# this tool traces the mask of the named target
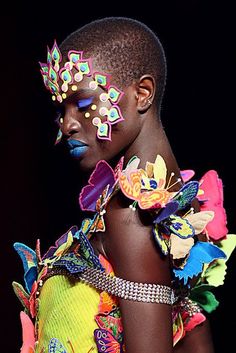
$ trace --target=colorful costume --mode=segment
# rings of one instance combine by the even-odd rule
[[[188,170],[181,172],[184,183],[179,192],[170,192],[171,180],[166,181],[167,169],[164,161],[159,154],[154,163],[147,162],[145,170],[138,168],[140,159],[134,156],[123,170],[123,158],[114,170],[104,161],[99,161],[89,180],[89,184],[82,189],[79,200],[82,209],[94,212],[94,217],[83,221],[80,229],[73,225],[41,258],[39,240],[35,251],[20,243],[15,243],[14,246],[23,261],[24,271],[25,289],[15,281],[13,287],[25,310],[21,314],[23,334],[23,344],[21,353],[46,352],[55,353],[124,352],[122,321],[118,298],[129,300],[168,304],[173,307],[173,339],[175,344],[189,331],[205,320],[204,311],[211,312],[219,305],[211,291],[213,287],[223,284],[226,268],[225,264],[236,244],[236,235],[227,235],[225,211],[223,207],[222,183],[215,171],[208,171],[200,181],[189,181],[195,172]],[[101,255],[96,256],[89,241],[94,232],[105,230],[104,216],[108,202],[118,192],[122,192],[133,201],[129,212],[135,211],[136,207],[149,211],[153,217],[153,235],[157,243],[157,250],[166,255],[170,252],[173,265],[173,274],[172,288],[156,284],[136,283],[117,278],[108,260]],[[200,212],[195,213],[190,204],[194,198],[198,198],[201,208]],[[197,236],[201,233],[205,235],[205,241],[199,241]]]

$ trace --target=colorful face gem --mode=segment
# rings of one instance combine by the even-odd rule
[[[97,117],[96,117],[92,120],[92,124],[97,127],[97,137],[101,139],[111,140],[111,127],[109,123],[110,122],[101,122],[101,119]]]
[[[120,100],[123,94],[123,92],[116,87],[114,86],[109,86],[108,92],[108,96],[111,102],[114,103],[118,103]]]
[[[55,84],[57,83],[58,77],[57,73],[51,65],[50,65],[48,73],[50,80]]]
[[[55,145],[59,143],[61,141],[62,137],[62,132],[60,128],[58,131],[58,132],[55,143]]]
[[[119,90],[119,89],[114,86],[109,86],[108,91],[107,93],[102,93],[100,96],[100,101],[103,102],[108,102],[106,101],[110,100],[110,102],[114,104],[119,102],[123,94],[123,92]]]
[[[88,75],[88,77],[91,73],[91,66],[92,66],[90,62],[91,61],[89,58],[88,60],[84,60],[78,61],[75,65],[76,69],[83,75]]]
[[[97,108],[97,107],[94,103],[91,107],[91,110],[95,111]]]
[[[74,79],[76,82],[80,82],[82,81],[84,76],[90,76],[92,71],[91,66],[92,68],[91,59],[87,59],[89,60],[80,60],[75,64],[75,68],[79,71],[74,75]]]
[[[91,81],[89,84],[89,88],[92,90],[96,90],[98,86],[98,83],[95,81]]]
[[[124,119],[121,112],[119,107],[117,105],[113,105],[111,109],[110,110],[105,107],[101,107],[99,110],[99,114],[102,116],[107,116],[107,118],[110,123],[111,124],[115,124],[119,122],[124,120]]]
[[[69,62],[66,62],[64,66],[65,66],[66,69],[70,70],[74,67],[77,62],[77,61],[82,59],[82,53],[83,55],[82,51],[74,51],[72,50],[68,52],[68,56]]]
[[[54,68],[57,73],[59,70],[59,65],[62,59],[61,53],[60,52],[56,43],[56,41],[54,41],[54,45],[53,46],[50,55],[51,53],[51,56],[50,61],[54,61]]]
[[[96,90],[98,86],[101,86],[105,88],[109,85],[110,81],[110,75],[105,74],[98,72],[94,72],[93,75],[94,81],[92,81],[89,83],[89,87],[93,90]]]
[[[94,72],[93,74],[94,80],[97,84],[98,85],[103,87],[106,88],[108,87],[110,83],[110,79],[111,77],[110,75],[98,72]]]
[[[60,78],[62,79],[63,83],[61,87],[61,89],[63,92],[67,92],[68,90],[68,85],[72,83],[73,81],[73,79],[70,71],[66,69],[63,68],[60,72]]]
[[[102,116],[104,116],[108,115],[108,109],[105,107],[101,107],[99,110],[99,114]]]
[[[85,116],[86,119],[90,117],[90,113],[88,111],[87,113],[86,111]]]
[[[102,93],[99,98],[100,98],[100,101],[105,103],[106,102],[108,101],[108,97],[109,98],[107,93]]]
[[[68,52],[68,59],[70,60],[60,67],[60,64],[62,60],[62,56],[55,40],[52,50],[47,47],[47,63],[39,63],[41,68],[41,72],[46,88],[50,90],[51,94],[53,95],[52,99],[61,102],[64,98],[60,92],[67,92],[69,85],[72,85],[74,81],[78,82],[82,81],[84,75],[91,76],[93,71],[92,68],[92,63],[91,59],[83,59],[83,51],[74,51],[72,50]],[[73,85],[73,91],[77,90],[76,85]],[[74,69],[76,73],[72,73],[72,69]]]
[[[111,109],[108,112],[108,120],[111,124],[115,124],[119,122],[124,120],[124,119],[121,112],[119,107],[114,105],[113,105]]]
[[[72,85],[71,88],[72,91],[77,91],[78,87],[76,85]]]
[[[81,72],[77,72],[74,76],[74,80],[77,82],[81,82],[83,80],[83,76]]]
[[[63,99],[67,98],[66,97],[66,94],[64,93],[61,95],[57,95],[56,98],[59,103],[62,103]]]

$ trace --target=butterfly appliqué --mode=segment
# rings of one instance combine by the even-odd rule
[[[124,351],[123,343],[118,342],[112,334],[108,331],[104,329],[97,329],[94,331],[94,335],[98,350],[99,353],[123,353]]]

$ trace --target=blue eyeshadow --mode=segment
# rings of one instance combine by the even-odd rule
[[[80,99],[78,100],[77,103],[78,108],[83,108],[89,106],[93,101],[94,97],[88,97],[90,98]]]

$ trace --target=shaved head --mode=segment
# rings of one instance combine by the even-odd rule
[[[149,74],[153,76],[156,82],[157,87],[155,101],[159,111],[164,91],[166,78],[166,62],[163,48],[158,38],[154,32],[144,24],[136,20],[123,17],[107,17],[89,23],[70,34],[59,46],[63,56],[66,56],[69,50],[78,50],[84,51],[84,58],[92,57],[94,65],[104,72],[112,75],[112,80],[118,87],[123,88],[130,85],[144,75]]]

